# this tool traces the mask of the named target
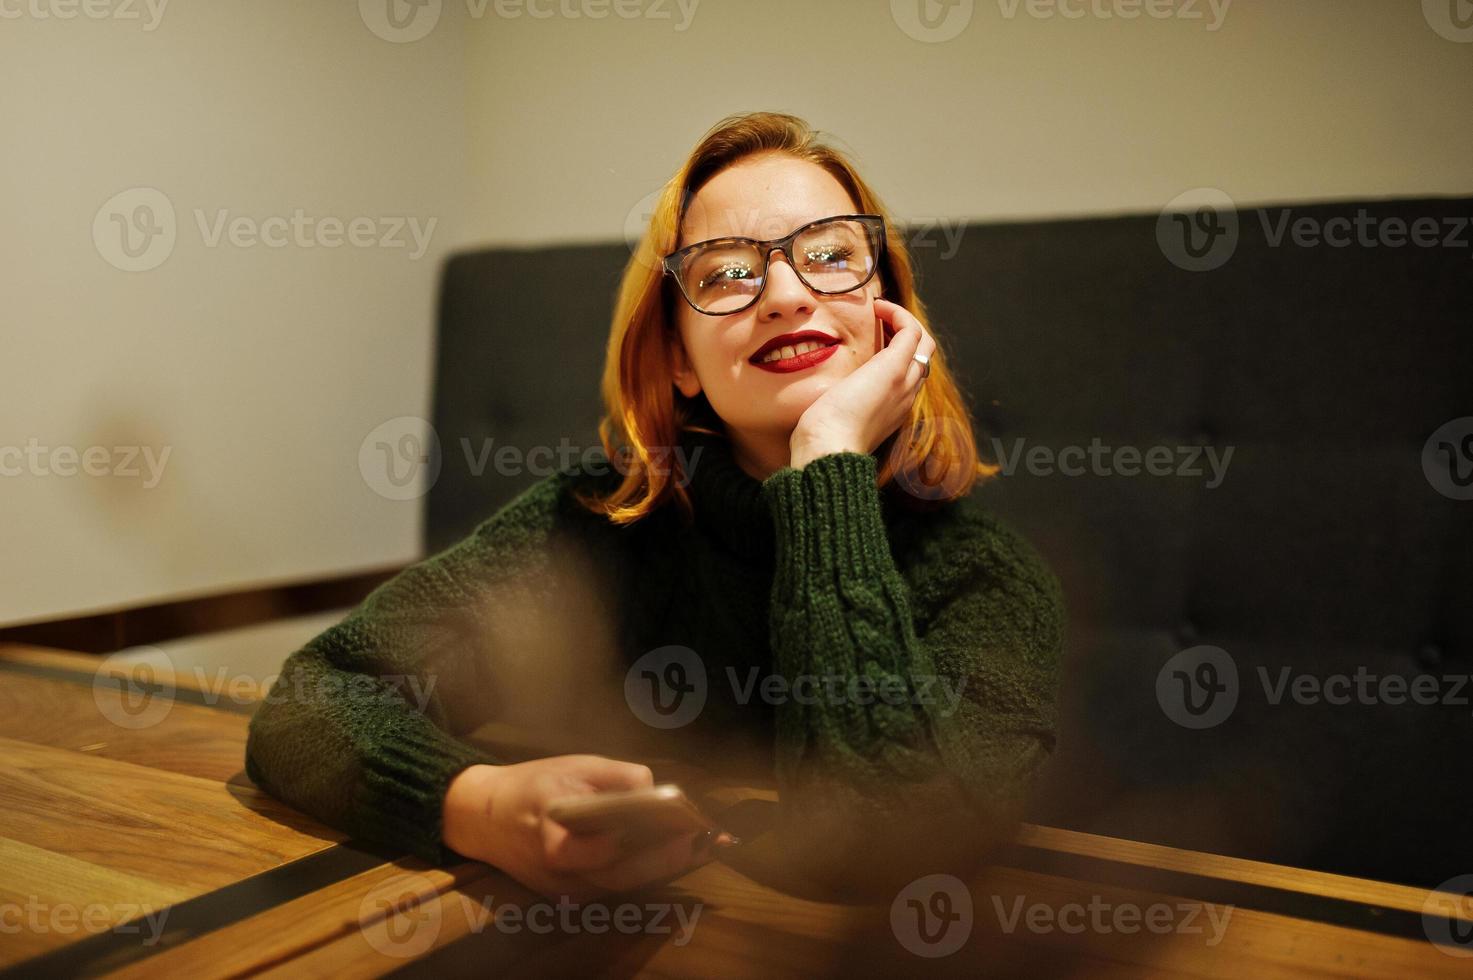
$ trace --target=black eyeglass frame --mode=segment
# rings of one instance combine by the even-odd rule
[[[861,288],[873,278],[885,258],[887,236],[884,217],[873,214],[843,214],[823,217],[807,223],[782,238],[762,241],[740,236],[722,237],[694,243],[663,257],[662,262],[663,275],[673,278],[682,297],[692,308],[703,315],[716,316],[732,315],[747,310],[759,300],[768,283],[769,261],[772,249],[781,249],[790,266],[807,288],[822,295],[841,295]],[[843,220],[858,220],[866,227],[875,253],[875,260],[868,274],[856,285],[840,290],[824,290],[813,286],[803,274],[794,260],[792,248],[797,237],[817,225]],[[698,251],[717,244],[740,244],[756,246],[761,262],[761,285],[749,302],[735,309],[718,312],[702,310],[688,294],[680,270],[688,257]]]

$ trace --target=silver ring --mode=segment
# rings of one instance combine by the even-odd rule
[[[921,364],[923,368],[922,378],[923,382],[929,376],[930,368],[929,364],[930,356],[917,353],[913,355],[913,360]]]

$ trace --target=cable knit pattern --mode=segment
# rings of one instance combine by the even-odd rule
[[[533,600],[557,601],[541,572],[553,550],[583,543],[612,574],[629,663],[660,642],[681,642],[698,629],[706,669],[754,662],[818,695],[740,705],[744,724],[767,725],[781,804],[778,831],[817,875],[837,879],[895,857],[895,875],[973,862],[1013,832],[1036,776],[1053,748],[1064,613],[1058,582],[1033,549],[974,495],[931,512],[913,513],[876,482],[879,461],[872,453],[836,452],[756,481],[739,468],[724,437],[686,433],[695,521],[688,527],[669,512],[620,530],[577,507],[569,490],[610,485],[608,477],[560,471],[523,492],[456,545],[409,568],[376,590],[346,618],[287,659],[281,678],[251,721],[245,768],[256,784],[331,825],[443,865],[461,858],[441,843],[441,807],[450,779],[467,765],[501,761],[458,739],[517,693],[496,689],[497,627]],[[420,711],[403,694],[415,683],[433,688]]]
[[[776,775],[784,805],[784,830],[817,873],[837,879],[883,852],[897,856],[895,875],[902,878],[920,866],[955,866],[960,858],[975,862],[1013,830],[1037,770],[1052,749],[1055,732],[1053,706],[1063,628],[1062,601],[1056,580],[1024,541],[969,500],[917,521],[930,524],[925,561],[911,571],[919,581],[936,562],[955,566],[954,591],[931,599],[923,621],[916,616],[909,588],[893,556],[876,477],[879,461],[872,455],[843,451],[775,472],[761,487],[776,521],[777,561],[772,589],[771,642],[776,669],[790,679],[803,675],[871,678],[873,699],[851,694],[813,705],[790,700],[780,708]]]

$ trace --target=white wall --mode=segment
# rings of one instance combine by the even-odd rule
[[[701,1],[687,20],[672,1],[631,0],[639,9],[672,17],[548,18],[486,16],[470,22],[469,62],[472,166],[477,238],[488,243],[605,240],[620,236],[628,214],[673,171],[706,128],[730,112],[772,108],[795,113],[846,143],[886,203],[904,220],[927,221],[1157,211],[1180,192],[1203,185],[1219,188],[1241,203],[1473,192],[1473,129],[1466,120],[1473,87],[1473,43],[1455,43],[1435,33],[1417,0],[1232,0],[1219,18],[1207,0],[1175,4],[1190,17],[1099,17],[1092,13],[1146,9],[1140,0],[976,0],[955,5],[957,35],[940,43],[916,40],[899,25],[921,0]]]
[[[415,44],[392,44],[370,33],[354,4],[278,0],[173,0],[152,29],[143,0],[113,12],[141,12],[143,19],[56,17],[50,0],[2,0],[0,9],[0,155],[0,317],[0,448],[142,446],[169,453],[156,486],[141,476],[55,475],[52,456],[38,464],[1,455],[0,499],[0,623],[16,623],[256,583],[316,576],[410,559],[418,552],[419,501],[393,501],[375,493],[358,473],[360,442],[384,418],[428,412],[434,288],[440,257],[464,235],[459,216],[466,196],[463,37],[456,21]],[[291,218],[298,207],[306,217],[438,219],[425,254],[411,259],[408,248],[207,245],[193,214]],[[155,269],[129,272],[108,263],[93,237],[94,217],[113,195],[139,186],[166,194],[177,216],[174,249]],[[104,216],[104,249],[121,241]]]
[[[842,140],[903,221],[946,221],[1157,210],[1187,188],[1216,186],[1242,205],[1317,199],[1473,193],[1473,128],[1466,125],[1473,48],[1434,31],[1438,0],[1244,0],[1194,3],[1195,17],[1123,19],[1130,0],[956,2],[939,42],[920,41],[915,0],[440,0],[393,28],[381,0],[171,0],[153,30],[144,0],[129,5],[142,20],[36,17],[66,0],[0,0],[1,315],[0,467],[7,447],[138,445],[171,452],[157,486],[121,476],[0,475],[0,624],[388,564],[415,557],[420,499],[387,500],[359,473],[359,447],[382,420],[428,413],[434,291],[440,258],[457,245],[612,241],[636,231],[646,202],[708,126],[729,112],[768,107],[794,112]],[[309,216],[435,219],[427,253],[411,260],[405,248],[208,246],[193,213],[288,217],[299,207]],[[111,196],[133,187],[159,188],[177,213],[177,239],[167,259],[150,271],[124,272],[105,259],[110,218],[94,244],[93,221]]]

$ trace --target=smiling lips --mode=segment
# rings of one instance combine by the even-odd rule
[[[821,363],[832,355],[839,345],[837,339],[816,331],[804,331],[793,334],[783,335],[766,343],[748,361],[763,370],[775,373],[788,373],[807,369]]]

